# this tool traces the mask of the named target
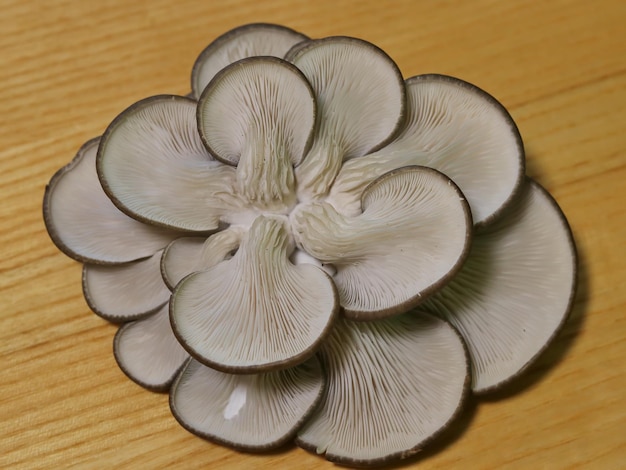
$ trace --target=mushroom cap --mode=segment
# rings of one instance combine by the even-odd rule
[[[199,98],[204,89],[218,72],[230,64],[242,59],[255,56],[269,56],[282,57],[297,43],[308,40],[308,37],[289,28],[280,25],[264,23],[253,23],[238,27],[229,31],[216,39],[200,53],[194,64],[191,75],[192,97]]]
[[[188,98],[172,95],[158,95],[139,101],[122,112],[109,126],[103,135],[99,146],[96,164],[99,178],[104,190],[116,206],[129,216],[152,225],[187,231],[206,232],[219,228],[220,219],[223,214],[239,209],[243,203],[234,192],[235,169],[216,160],[206,150],[197,131],[196,114],[196,102]]]
[[[296,203],[295,182],[293,167],[299,164],[310,145],[316,114],[315,98],[308,82],[299,70],[290,63],[275,57],[254,57],[237,61],[219,72],[205,89],[198,103],[197,115],[199,132],[205,145],[214,156],[225,163],[236,166],[236,189],[250,206],[265,211],[285,214]]]
[[[83,270],[83,276],[82,280],[84,296],[90,308],[98,315],[112,322],[123,322],[142,318],[154,312],[169,301],[170,293],[161,275],[160,264],[162,249],[149,258],[120,265],[99,265],[85,264]]]
[[[470,246],[472,222],[468,204],[457,186],[444,175],[432,169],[421,167],[404,167],[385,174],[370,184],[362,194],[362,212],[354,217],[340,215],[329,203],[315,203],[303,206],[291,216],[297,243],[309,254],[323,262],[331,263],[336,270],[333,279],[338,288],[341,304],[347,317],[358,320],[374,320],[405,312],[442,287],[462,266]]]
[[[370,42],[342,35],[304,42],[291,52],[290,60],[306,76],[315,92],[320,108],[320,129],[316,138],[322,140],[337,139],[342,147],[342,159],[345,160],[363,155],[383,146],[391,139],[402,123],[405,109],[405,91],[401,72],[391,58],[382,50]],[[328,73],[329,68],[333,70],[333,74]]]
[[[362,158],[346,162],[334,183],[330,198],[347,212],[358,210],[358,199],[363,188],[372,180],[387,171],[407,165],[421,165],[437,169],[453,180],[460,188],[469,201],[474,222],[478,226],[485,225],[496,218],[515,197],[523,182],[525,162],[523,143],[515,123],[504,107],[493,97],[477,87],[459,79],[442,75],[430,74],[413,77],[406,80],[407,98],[407,110],[404,125],[393,141],[381,149]]]
[[[361,156],[384,145],[390,140],[398,129],[404,118],[405,90],[400,70],[386,53],[371,43],[351,37],[330,37],[299,44],[290,51],[289,58],[304,74],[314,90],[318,106],[318,123],[312,147],[303,162],[296,170],[299,200],[310,200],[326,195],[344,161]]]
[[[308,264],[294,265],[288,260],[292,250],[285,222],[281,218],[259,216],[244,237],[238,250],[232,258],[221,262],[206,270],[186,277],[177,286],[172,296],[170,311],[173,328],[181,343],[195,359],[211,367],[225,372],[252,373],[283,368],[302,362],[311,356],[332,327],[339,307],[336,290],[330,278],[321,268]]]
[[[170,396],[170,406],[174,417],[190,432],[212,441],[246,451],[267,451],[280,446],[290,440],[319,403],[324,385],[324,376],[316,356],[301,364],[284,370],[250,375],[236,375],[220,372],[204,366],[195,360],[189,362],[174,384]]]
[[[472,388],[475,393],[482,393],[497,389],[524,371],[548,345],[564,323],[572,307],[576,285],[576,250],[571,231],[561,210],[549,194],[535,182],[529,179],[519,197],[497,221],[474,237],[472,249],[464,266],[454,279],[443,289],[425,302],[422,307],[450,321],[458,330],[467,344],[472,361]]]
[[[347,465],[377,465],[413,455],[451,423],[459,412],[466,394],[469,380],[469,366],[465,347],[458,334],[447,322],[426,313],[418,315],[403,315],[376,322],[355,322],[341,320],[321,349],[319,355],[327,375],[327,386],[320,405],[311,418],[298,433],[296,443],[308,450],[324,455],[328,460]]]
[[[164,305],[158,311],[144,319],[124,324],[116,333],[113,346],[114,356],[119,366],[124,373],[135,382],[147,389],[155,391],[167,391],[189,357],[173,335],[169,321],[168,306]]]
[[[115,264],[129,262],[150,256],[167,245],[176,236],[174,232],[143,224],[124,214],[112,203],[103,190],[98,179],[96,169],[96,157],[100,136],[88,141],[81,147],[72,161],[53,176],[46,188],[43,204],[43,216],[49,235],[57,247],[67,255],[78,261],[93,264]]]
[[[203,141],[211,154],[226,164],[238,165],[243,154],[252,159],[258,152],[265,158],[271,151],[273,159],[278,157],[273,153],[284,152],[288,157],[279,163],[287,165],[298,165],[309,147],[315,122],[315,99],[312,89],[301,71],[287,61],[274,57],[251,57],[236,62],[221,70],[204,90],[199,100],[197,112],[198,128]]]

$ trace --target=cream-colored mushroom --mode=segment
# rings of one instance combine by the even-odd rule
[[[404,315],[381,321],[364,323],[341,320],[321,349],[319,355],[327,377],[327,386],[320,406],[298,434],[296,442],[307,450],[324,455],[329,460],[343,464],[361,466],[379,464],[413,455],[448,426],[461,410],[469,379],[469,366],[465,348],[457,332],[445,322],[433,316],[424,313],[416,316]]]
[[[232,227],[212,235],[208,238],[194,237],[181,237],[170,243],[164,251],[161,260],[161,273],[166,284],[172,290],[184,277],[192,273],[205,270],[228,258],[238,247],[243,236],[243,231],[237,227]]]
[[[308,254],[323,262],[332,264],[336,271],[333,279],[338,288],[341,304],[348,318],[363,320],[372,320],[404,312],[443,286],[461,267],[469,248],[472,224],[468,205],[459,189],[447,178],[435,170],[422,167],[405,167],[384,175],[370,185],[362,195],[362,213],[354,218],[339,214],[329,203],[315,203],[300,206],[291,217],[296,241]]]
[[[93,311],[104,318],[116,322],[133,320],[150,314],[169,301],[170,293],[161,276],[160,265],[162,249],[149,258],[121,265],[110,266],[86,264],[83,269],[83,293],[88,304]]]
[[[324,385],[324,377],[318,360],[314,357],[304,363],[289,369],[259,374],[239,375],[223,373],[204,366],[196,361],[191,360],[173,386],[170,397],[171,410],[179,422],[191,432],[215,442],[248,451],[265,451],[278,447],[290,440],[319,403]]]
[[[361,156],[385,144],[398,129],[404,116],[405,92],[401,74],[394,62],[379,48],[368,42],[348,37],[332,37],[305,43],[292,51],[288,57],[304,74],[311,84],[319,106],[318,128],[312,148],[300,167],[296,171],[300,200],[309,200],[326,194],[344,161]]]
[[[498,221],[475,237],[467,262],[450,284],[425,303],[423,307],[447,319],[457,328],[466,341],[472,360],[473,391],[478,393],[492,390],[506,383],[526,369],[549,344],[564,322],[572,306],[576,284],[576,251],[569,227],[561,211],[551,196],[536,183],[529,180],[519,198]]]
[[[249,373],[282,368],[299,363],[311,356],[334,322],[338,307],[336,290],[329,276],[319,268],[310,264],[292,265],[288,258],[293,250],[285,222],[282,218],[259,216],[252,225],[232,259],[223,261],[205,271],[188,276],[178,284],[173,294],[170,314],[174,331],[183,345],[196,359],[218,370]]]
[[[510,115],[499,102],[482,90],[464,81],[441,75],[421,75],[406,80],[407,96],[407,112],[406,121],[399,134],[389,145],[365,157],[346,162],[336,180],[331,192],[331,199],[345,214],[357,211],[361,192],[368,183],[385,172],[407,165],[421,165],[434,168],[444,173],[460,187],[469,202],[475,225],[483,225],[494,219],[514,197],[523,180],[525,162],[523,144],[518,130]]]
[[[176,339],[171,329],[168,312],[168,306],[164,305],[161,309],[147,318],[125,324],[120,328],[115,336],[113,349],[115,358],[122,371],[135,382],[146,388],[157,391],[167,391],[189,356]]]
[[[213,156],[231,165],[237,165],[238,190],[250,204],[259,206],[265,210],[286,212],[295,202],[295,181],[292,167],[299,164],[310,144],[315,122],[315,99],[310,86],[300,71],[289,63],[278,58],[262,57],[241,60],[222,70],[204,91],[198,103],[198,129],[205,144]]]
[[[306,36],[291,29],[280,25],[261,23],[252,23],[231,30],[219,37],[203,50],[194,64],[191,77],[192,89],[192,95],[198,99],[204,89],[218,72],[230,64],[242,59],[255,56],[268,56],[283,57],[295,44],[308,40]]]
[[[123,263],[144,258],[163,248],[176,236],[174,232],[144,224],[127,216],[118,209],[105,194],[98,180],[96,169],[96,156],[100,138],[96,138],[89,141],[82,146],[73,160],[55,174],[46,188],[43,206],[43,214],[47,229],[52,239],[59,249],[69,256],[79,261],[90,263],[105,264]]]
[[[215,160],[206,150],[197,132],[196,115],[196,102],[185,97],[162,95],[139,101],[120,114],[109,126],[102,137],[97,158],[98,175],[105,191],[118,208],[133,217],[157,225],[189,231],[210,231],[218,228],[221,216],[242,207],[243,203],[235,192],[235,169]]]

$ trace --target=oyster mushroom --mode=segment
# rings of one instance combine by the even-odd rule
[[[508,112],[495,98],[473,85],[452,77],[431,74],[406,79],[407,99],[406,121],[402,130],[390,144],[362,158],[346,162],[339,173],[331,190],[330,199],[348,213],[358,211],[359,197],[364,187],[371,181],[385,172],[407,165],[422,165],[436,169],[445,174],[457,184],[469,202],[474,222],[478,226],[484,225],[497,218],[512,200],[521,186],[524,176],[524,149],[518,129]]]
[[[232,191],[235,181],[235,169],[216,160],[207,152],[198,134],[196,120],[196,102],[188,98],[171,95],[159,95],[139,101],[122,112],[109,126],[103,135],[98,150],[96,164],[100,181],[106,193],[121,211],[136,219],[155,225],[177,230],[205,232],[217,229],[224,213],[235,211],[243,204]]]
[[[114,356],[120,368],[127,376],[140,385],[148,389],[156,391],[167,391],[186,361],[189,357],[187,353],[180,345],[172,333],[169,321],[168,306],[164,305],[155,313],[147,318],[137,321],[127,323],[120,328],[115,336],[113,344]]]
[[[281,218],[259,216],[253,223],[234,256],[206,270],[188,276],[179,283],[174,291],[170,305],[172,327],[182,345],[200,362],[222,371],[250,373],[282,368],[299,363],[312,355],[333,324],[339,305],[335,287],[329,276],[322,270],[310,264],[293,265],[288,259],[292,250],[285,222]]]
[[[468,204],[454,183],[436,170],[422,167],[405,167],[385,174],[366,187],[361,198],[362,213],[354,217],[343,216],[327,203],[313,203],[301,206],[291,217],[296,241],[309,254],[321,261],[332,265],[336,271],[333,279],[338,289],[341,303],[346,317],[361,320],[373,320],[401,313],[423,301],[456,273],[465,259],[470,243],[472,222]]]
[[[154,312],[169,301],[170,293],[161,275],[160,268],[161,257],[163,250],[160,250],[151,257],[122,265],[108,265],[86,264],[83,269],[83,290],[84,296],[90,308],[103,318],[116,322],[134,320],[148,315]]]
[[[165,247],[177,234],[167,230],[142,223],[121,213],[105,194],[98,180],[95,163],[100,137],[87,141],[79,150],[73,160],[54,175],[46,188],[43,205],[43,215],[47,230],[56,246],[67,255],[81,262],[97,264],[110,264],[130,262],[153,255],[156,251]]]
[[[292,438],[301,425],[298,443],[337,462],[358,465],[378,464],[415,454],[454,419],[468,388],[468,355],[473,389],[477,394],[499,387],[528,367],[560,328],[572,305],[576,259],[571,233],[555,202],[534,182],[524,183],[524,152],[518,130],[505,109],[484,91],[455,78],[428,74],[404,81],[396,65],[383,51],[363,40],[341,37],[312,40],[287,28],[259,23],[228,32],[203,52],[194,65],[191,97],[159,95],[135,103],[116,118],[101,137],[85,144],[75,159],[52,178],[44,197],[44,218],[52,239],[68,255],[84,263],[84,293],[91,308],[108,320],[125,322],[114,339],[114,353],[119,366],[134,381],[152,390],[171,390],[171,409],[182,425],[198,435],[245,450],[266,450]],[[329,385],[315,414],[311,416],[325,379]]]
[[[396,65],[387,54],[369,42],[347,37],[331,37],[300,44],[293,49],[288,56],[291,62],[302,72],[313,88],[319,108],[318,127],[312,147],[301,166],[296,169],[299,199],[306,201],[326,195],[344,161],[359,157],[385,145],[398,130],[403,121],[405,106],[405,89],[401,74]]]
[[[236,375],[220,372],[204,366],[196,361],[191,360],[173,385],[170,396],[170,406],[174,416],[190,432],[213,441],[246,451],[265,451],[278,447],[291,440],[304,421],[308,418],[320,401],[325,381],[320,364],[315,356],[294,368],[260,374]]]
[[[249,203],[262,209],[277,212],[288,212],[295,202],[295,180],[292,168],[301,162],[310,144],[315,122],[316,107],[313,92],[301,72],[291,64],[278,58],[263,57],[244,59],[222,70],[205,89],[198,103],[198,129],[203,141],[211,154],[225,163],[236,166],[237,188]]]
[[[117,332],[113,345],[115,358],[122,371],[135,382],[148,389],[158,391],[168,391],[171,384],[189,356],[173,333],[169,317],[169,305],[161,305],[157,312],[124,325]],[[198,237],[181,237],[171,242],[165,250],[146,260],[152,268],[148,279],[155,277],[155,273],[162,273],[161,291],[166,284],[171,290],[182,279],[192,273],[209,269],[230,256],[231,251],[237,247],[241,238],[241,231],[231,228],[213,235],[207,239]],[[122,290],[126,295],[130,294],[129,290],[134,289],[136,299],[154,303],[160,302],[161,295],[135,289],[136,283],[129,281],[128,276],[122,276],[116,288]],[[112,299],[117,299],[116,289],[112,289],[109,293]],[[170,298],[169,291],[165,287],[166,301]],[[160,265],[158,270],[155,264]]]
[[[307,36],[286,27],[273,24],[256,23],[246,25],[233,29],[219,37],[201,52],[193,66],[191,77],[192,89],[192,96],[198,99],[208,84],[216,74],[227,66],[241,59],[256,56],[265,56],[284,57],[289,50],[296,44],[308,40]]]
[[[468,359],[464,345],[457,333],[449,324],[431,315],[423,313],[415,316],[404,315],[376,322],[352,322],[342,319],[320,350],[320,357],[327,374],[328,384],[319,408],[299,432],[296,441],[302,447],[325,456],[328,460],[344,464],[361,466],[379,464],[414,454],[450,424],[460,411],[469,381]]]
[[[475,237],[468,260],[458,274],[445,288],[423,303],[423,308],[438,314],[453,324],[464,338],[472,359],[472,387],[474,392],[481,393],[499,388],[526,369],[548,345],[563,324],[572,307],[576,284],[576,251],[571,232],[559,207],[549,194],[535,182],[528,180],[519,197],[502,217]]]
[[[161,274],[164,281],[171,290],[187,275],[207,269],[230,257],[238,248],[244,232],[236,227],[231,227],[207,238],[197,237],[181,237],[170,243],[164,251],[161,260]]]

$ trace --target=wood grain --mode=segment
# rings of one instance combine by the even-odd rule
[[[0,468],[332,468],[327,462],[296,448],[262,456],[239,454],[194,437],[179,427],[169,413],[166,396],[145,391],[124,378],[110,352],[115,327],[90,314],[80,291],[81,266],[58,252],[48,238],[40,216],[43,188],[55,170],[68,162],[83,142],[100,133],[120,111],[138,99],[157,93],[187,93],[191,63],[208,42],[231,27],[254,21],[280,22],[315,37],[339,34],[361,37],[381,46],[396,60],[406,77],[431,71],[459,76],[491,92],[511,111],[526,142],[529,173],[553,193],[571,222],[580,252],[580,283],[573,316],[558,339],[534,367],[511,388],[495,397],[471,401],[464,417],[438,445],[404,466],[423,468],[522,469],[623,468],[626,463],[626,323],[626,206],[626,29],[626,3],[619,1],[416,1],[236,0],[227,2],[114,0],[87,1],[0,0],[0,174],[2,202],[0,206],[0,284],[2,304],[0,315]]]

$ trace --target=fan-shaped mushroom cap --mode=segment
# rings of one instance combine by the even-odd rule
[[[188,431],[213,441],[248,451],[265,451],[279,446],[291,439],[320,400],[324,384],[324,377],[318,361],[315,357],[302,364],[285,370],[253,375],[236,375],[220,372],[206,367],[194,360],[190,361],[173,386],[170,397],[170,406],[175,417]]]
[[[400,71],[387,54],[372,44],[358,39],[346,37],[331,37],[305,43],[292,51],[289,58],[304,74],[311,84],[318,102],[318,127],[313,145],[306,158],[296,171],[300,199],[305,200],[327,193],[344,160],[359,157],[385,144],[396,132],[404,117],[405,97],[404,85]]]
[[[135,382],[148,389],[158,391],[166,391],[189,356],[176,339],[171,329],[168,312],[168,306],[164,305],[159,311],[144,319],[125,324],[118,330],[114,340],[114,353],[116,361],[124,373]]]
[[[73,161],[58,171],[51,180],[46,189],[43,206],[44,221],[51,238],[60,250],[69,256],[81,262],[104,264],[121,263],[132,261],[150,256],[164,247],[177,235],[173,232],[143,224],[120,212],[105,194],[98,180],[96,169],[96,156],[100,137],[87,142],[81,147]]]
[[[303,361],[312,354],[331,326],[339,307],[335,288],[329,276],[320,269],[310,264],[292,265],[288,258],[292,250],[285,222],[279,218],[259,216],[252,225],[232,259],[224,261],[205,271],[188,276],[178,284],[173,294],[170,313],[174,331],[185,348],[198,360],[218,370],[249,373],[287,367]]]
[[[291,215],[295,238],[305,251],[322,262],[331,263],[337,269],[333,279],[338,289],[341,303],[347,317],[360,320],[371,320],[404,312],[424,299],[443,285],[461,266],[469,249],[472,223],[468,205],[459,189],[446,177],[435,170],[421,167],[406,167],[386,174],[367,187],[362,196],[362,213],[354,218],[340,215],[329,203],[315,203],[301,206]]]
[[[347,213],[357,211],[360,194],[367,183],[387,171],[406,165],[422,165],[439,170],[452,179],[461,189],[469,201],[475,225],[482,225],[494,219],[513,198],[523,181],[524,173],[524,149],[517,127],[506,109],[490,95],[469,83],[450,77],[439,75],[423,75],[407,79],[407,120],[402,130],[393,142],[378,151],[360,159],[346,162],[333,185],[331,199]]]
[[[364,323],[341,320],[320,350],[319,355],[327,375],[327,386],[320,406],[298,434],[297,443],[308,450],[324,455],[328,460],[351,465],[371,465],[407,457],[420,451],[423,446],[449,424],[460,410],[468,382],[468,361],[464,346],[457,333],[445,322],[426,313],[418,316],[404,315],[381,321]]]
[[[255,56],[268,56],[283,57],[292,46],[302,41],[306,41],[308,37],[289,28],[275,24],[255,23],[242,26],[229,31],[218,38],[203,50],[194,64],[191,77],[192,87],[192,96],[199,97],[204,89],[218,72],[230,64],[242,59]]]
[[[449,320],[465,339],[472,359],[473,388],[474,392],[486,392],[498,387],[519,374],[543,351],[563,323],[572,305],[576,282],[576,251],[568,224],[556,203],[538,184],[529,180],[522,193],[506,213],[484,232],[476,236],[467,262],[457,276],[440,292],[426,302],[423,307]]]
[[[95,265],[85,264],[83,271],[83,291],[85,299],[92,310],[100,316],[108,320],[116,322],[133,320],[149,315],[169,301],[170,293],[161,276],[160,268],[161,250],[149,258],[122,265]]]
[[[268,204],[286,201],[287,207],[295,201],[293,166],[299,164],[309,146],[315,122],[315,99],[310,86],[300,71],[291,64],[281,59],[269,57],[254,57],[237,62],[219,72],[199,98],[197,114],[199,131],[203,141],[213,155],[226,163],[237,166],[237,176],[240,192],[253,204],[262,204],[265,208]]]
[[[223,214],[240,209],[244,203],[235,194],[235,169],[213,159],[206,150],[197,132],[196,115],[196,102],[185,97],[163,95],[153,97],[137,102],[122,113],[110,124],[102,138],[97,157],[97,168],[99,177],[105,191],[118,208],[133,217],[151,224],[192,231],[207,231],[216,229]]]

